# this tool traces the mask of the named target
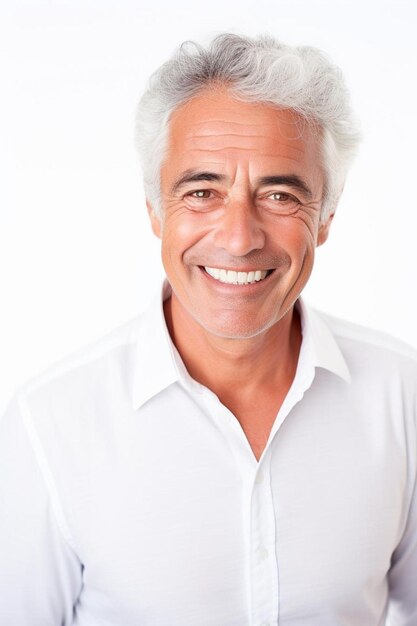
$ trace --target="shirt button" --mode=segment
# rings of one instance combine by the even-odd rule
[[[258,552],[259,558],[261,560],[265,560],[268,556],[268,551],[265,547],[261,547]]]

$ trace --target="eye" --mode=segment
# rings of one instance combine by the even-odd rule
[[[212,193],[210,190],[206,190],[202,189],[204,190],[198,190],[188,193],[187,195],[193,198],[200,199],[208,199],[211,197]]]
[[[194,189],[186,192],[183,196],[184,206],[193,211],[199,212],[201,213],[211,211],[219,207],[219,203],[221,203],[221,199],[216,191],[209,189]]]
[[[285,202],[292,201],[297,201],[294,197],[287,193],[283,192],[274,192],[268,196],[266,197],[270,198],[275,201]]]
[[[280,191],[275,191],[270,193],[263,196],[263,202],[265,203],[265,207],[274,212],[278,214],[287,215],[294,213],[300,208],[301,204],[299,200],[293,195],[286,192]]]

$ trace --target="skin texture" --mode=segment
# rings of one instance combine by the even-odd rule
[[[326,240],[331,222],[320,224],[323,178],[319,152],[320,133],[294,112],[256,103],[239,102],[225,87],[217,87],[203,92],[175,111],[170,121],[168,147],[161,173],[163,216],[160,220],[147,202],[153,231],[162,240],[162,260],[173,291],[172,298],[165,303],[165,315],[172,338],[192,376],[215,392],[241,422],[257,458],[263,448],[257,438],[266,443],[265,436],[294,378],[301,341],[300,323],[293,306],[309,277],[313,266],[315,248]],[[245,271],[273,269],[272,275],[253,285],[225,285],[207,275],[201,266]],[[261,179],[267,176],[298,177],[308,189],[304,190],[293,184],[267,184]],[[190,170],[194,173],[208,172],[222,180],[202,180],[177,184]],[[265,400],[262,416],[255,409],[259,404],[260,393]]]

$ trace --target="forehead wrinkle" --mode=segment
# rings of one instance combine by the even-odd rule
[[[248,123],[239,122],[235,120],[214,119],[207,120],[201,121],[193,121],[191,125],[195,126],[199,126],[214,123],[224,124],[230,126],[237,126],[246,127]],[[265,126],[265,123],[258,124],[251,122],[250,125],[254,127],[258,127],[261,128]]]
[[[248,140],[253,139],[271,141],[278,141],[296,149],[301,150],[303,149],[291,145],[295,143],[300,143],[304,145],[308,144],[308,139],[302,135],[298,135],[293,137],[289,136],[285,136],[282,132],[279,132],[279,138],[274,138],[271,134],[266,131],[263,133],[259,132],[250,133],[247,126],[243,125],[245,132],[232,132],[228,129],[224,131],[215,130],[211,127],[204,133],[194,133],[192,129],[188,127],[185,133],[184,141],[203,140],[212,138],[220,140],[230,138],[239,138],[243,140]]]
[[[197,139],[217,136],[226,137],[234,137],[251,138],[255,137],[258,138],[267,139],[271,139],[271,135],[265,135],[245,133],[244,135],[241,133],[222,133],[221,135],[215,134],[212,132],[209,133],[198,135],[191,136],[195,139]]]
[[[300,165],[302,165],[298,154],[292,154],[287,152],[283,153],[275,153],[273,154],[256,151],[252,147],[232,146],[224,146],[219,148],[207,147],[194,147],[186,151],[191,159],[193,154],[197,155],[196,158],[201,158],[201,155],[218,154],[225,151],[225,160],[227,161],[232,152],[234,157],[238,156],[239,152],[252,153],[254,161],[257,157],[268,158],[273,162],[280,159],[292,161]],[[305,153],[301,150],[294,150],[294,152],[299,153]],[[224,163],[222,163],[220,167],[224,167]],[[251,163],[249,159],[247,163]]]
[[[211,117],[207,117],[202,120],[196,119],[197,115],[194,113],[193,118],[190,124],[197,126],[209,123],[214,123],[239,126],[244,126],[249,122],[236,120],[234,116],[235,112],[234,108],[227,109],[227,113],[231,113],[232,117],[225,116],[221,118]],[[281,114],[279,109],[276,109],[271,112],[278,118],[280,123],[289,126],[305,127],[309,125],[308,121],[301,117],[296,116],[289,120],[285,115]],[[252,126],[256,126],[260,127],[265,126],[265,122],[257,123],[256,119],[264,113],[269,107],[266,109],[261,109],[257,107],[255,115],[253,112],[244,112],[240,110],[239,114],[242,119],[252,120],[248,123]]]
[[[210,146],[222,144],[222,142],[233,142],[234,145],[222,146],[223,148],[232,147],[249,146],[258,152],[263,149],[268,149],[268,145],[281,146],[289,150],[303,153],[308,149],[309,143],[303,139],[282,137],[275,139],[269,134],[265,134],[231,133],[214,133],[211,129],[211,133],[194,135],[193,133],[186,133],[181,142],[184,146],[197,147],[201,149],[210,149]],[[261,145],[258,144],[261,139]]]
[[[262,135],[247,135],[243,136],[239,134],[234,134],[230,133],[222,136],[211,134],[203,135],[199,135],[187,138],[186,138],[185,142],[192,142],[199,143],[199,140],[203,140],[209,138],[215,141],[222,139],[232,139],[236,137],[241,138],[247,140],[254,138],[258,139],[260,138],[268,140],[272,140],[270,136]],[[300,153],[305,153],[305,145],[302,147],[281,141],[280,143],[290,150]],[[294,140],[286,139],[287,142],[291,142]],[[240,146],[234,146],[237,148]]]
[[[196,168],[221,173],[229,173],[240,171],[243,176],[251,178],[261,172],[272,175],[284,175],[293,174],[303,176],[313,168],[315,178],[318,162],[316,151],[317,146],[316,135],[310,132],[310,125],[290,111],[271,111],[269,107],[255,110],[253,105],[248,105],[252,110],[245,110],[240,107],[235,108],[235,103],[220,98],[215,107],[201,99],[197,107],[195,102],[182,110],[178,110],[171,119],[169,142],[176,169]]]
[[[245,136],[253,136],[271,138],[271,128],[284,139],[291,140],[300,140],[305,141],[305,132],[309,133],[307,127],[300,128],[300,124],[296,122],[289,122],[281,119],[279,124],[273,122],[257,124],[253,122],[249,119],[243,122],[228,120],[215,120],[207,119],[203,121],[189,121],[187,125],[186,134],[196,134],[193,136],[209,136],[215,134]],[[287,137],[283,130],[293,131]],[[203,132],[206,127],[208,132]],[[248,132],[251,130],[255,131],[252,133]]]
[[[293,161],[301,165],[302,166],[303,164],[299,159],[297,156],[292,156],[289,154],[276,154],[278,153],[273,154],[263,153],[262,156],[271,159],[271,161],[276,161],[277,158],[281,158],[280,159]]]
[[[253,148],[240,146],[223,146],[219,148],[196,148],[189,151],[190,152],[220,152],[225,150],[234,151],[248,151],[254,153]]]

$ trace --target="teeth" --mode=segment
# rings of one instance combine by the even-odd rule
[[[265,278],[268,272],[265,270],[261,270],[246,272],[237,272],[232,270],[228,270],[216,268],[205,267],[205,269],[212,277],[225,283],[234,284],[250,284],[254,282],[257,282]]]

